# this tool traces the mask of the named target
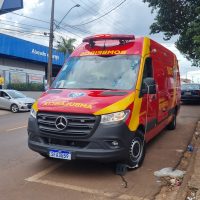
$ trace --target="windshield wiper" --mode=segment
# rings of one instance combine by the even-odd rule
[[[65,89],[78,90],[115,90],[117,89],[103,88],[49,88],[52,89]]]
[[[80,90],[113,90],[115,89],[105,88],[80,88]]]

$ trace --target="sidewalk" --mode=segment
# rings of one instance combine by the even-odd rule
[[[188,186],[190,190],[194,193],[194,196],[186,199],[191,200],[200,200],[200,140],[199,142],[200,138],[199,139],[200,135],[200,120],[197,125],[196,131],[195,134],[196,135],[198,136],[198,141],[196,146],[195,147],[194,151],[196,151],[196,153],[194,161],[194,165],[191,178],[189,182],[188,181]]]
[[[185,171],[186,173],[184,176],[183,180],[179,179],[181,184],[172,184],[172,182],[170,182],[172,178],[170,177],[165,177],[160,181],[164,182],[160,192],[156,195],[155,200],[200,200],[200,119],[197,123],[196,128],[194,131],[194,134],[189,144],[187,145],[190,145],[190,149],[186,148],[189,149],[183,153],[183,156],[176,168],[177,169]]]
[[[171,200],[200,200],[200,119],[197,123],[196,129],[194,132],[194,134],[190,144],[192,144],[192,150],[187,151],[184,155],[188,155],[184,158],[187,159],[184,161],[184,159],[181,161],[185,162],[185,161],[188,162],[187,168],[185,169],[186,173],[183,180],[182,185],[181,183],[180,188],[175,189],[174,194],[174,196],[172,191],[172,196]]]

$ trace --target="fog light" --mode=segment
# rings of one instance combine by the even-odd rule
[[[112,146],[113,146],[117,147],[119,145],[118,141],[113,141],[111,142]]]

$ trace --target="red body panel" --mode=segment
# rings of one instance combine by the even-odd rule
[[[141,55],[142,53],[143,38],[137,38],[135,41],[127,43],[128,44],[123,45],[119,45],[119,41],[118,40],[106,41],[97,41],[95,47],[91,47],[88,43],[83,43],[72,53],[71,57],[87,55],[113,55],[113,51],[115,51],[114,54],[121,54],[122,51],[122,54],[132,54]],[[106,49],[104,49],[104,44],[106,47]],[[119,49],[120,51],[120,52],[118,51]],[[110,50],[110,54],[109,52]],[[93,53],[95,54],[92,54]]]
[[[131,93],[131,91],[127,92],[128,91],[124,92],[125,94],[126,95],[118,96],[113,93],[108,94],[107,96],[106,91],[100,90],[95,91],[95,90],[89,91],[91,90],[60,90],[60,93],[57,94],[53,93],[52,94],[44,93],[38,102],[38,109],[41,111],[62,112],[75,113],[79,113],[92,114],[114,103],[119,101],[127,96]],[[73,93],[81,93],[85,95],[75,98],[69,96]],[[119,91],[122,92],[124,91]]]

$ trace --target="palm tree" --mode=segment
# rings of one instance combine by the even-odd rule
[[[62,52],[66,55],[67,54],[71,54],[74,50],[75,49],[74,42],[76,42],[76,39],[72,38],[70,38],[68,39],[61,36],[60,38],[60,42],[59,40],[58,43],[57,47],[58,51]]]

